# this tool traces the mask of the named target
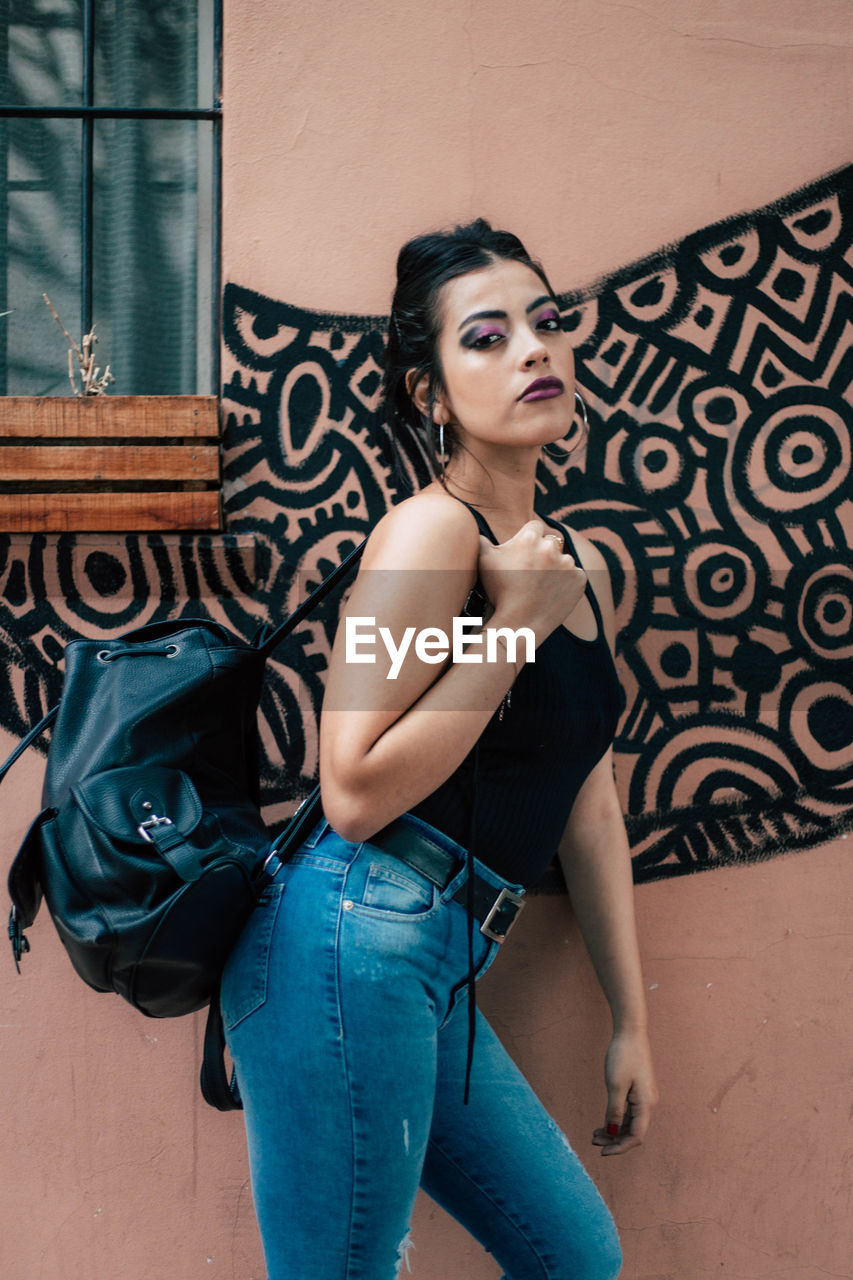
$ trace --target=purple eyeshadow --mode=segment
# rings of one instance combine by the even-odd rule
[[[482,338],[488,336],[504,336],[503,330],[494,326],[483,326],[471,330],[466,333],[463,338],[463,343],[468,346],[472,345]]]

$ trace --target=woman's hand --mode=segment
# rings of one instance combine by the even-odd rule
[[[594,1131],[592,1143],[601,1147],[603,1156],[621,1154],[642,1143],[648,1130],[654,1108],[659,1100],[647,1033],[643,1030],[615,1032],[605,1057],[605,1078],[608,1100],[604,1127]]]
[[[493,625],[527,626],[535,632],[537,646],[568,617],[584,593],[587,581],[586,573],[564,549],[563,539],[557,531],[540,520],[532,519],[522,526],[512,538],[496,546],[481,535],[478,573],[494,610]]]

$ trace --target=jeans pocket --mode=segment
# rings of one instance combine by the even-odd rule
[[[266,1002],[270,954],[276,921],[285,886],[281,883],[274,883],[264,891],[228,960],[222,978],[220,997],[224,1028],[227,1033]]]
[[[429,880],[401,864],[399,870],[380,863],[372,862],[368,869],[360,899],[355,901],[354,908],[371,914],[399,916],[414,916],[428,913],[438,902],[438,890]]]

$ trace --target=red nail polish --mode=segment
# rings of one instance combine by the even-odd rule
[[[620,1128],[619,1123],[612,1122],[607,1124],[606,1132],[608,1136],[612,1136],[613,1137],[618,1136]]]

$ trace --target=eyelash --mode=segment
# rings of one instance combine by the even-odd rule
[[[476,350],[485,350],[493,346],[506,335],[498,331],[489,331],[484,333],[474,335],[466,339],[465,345]],[[547,313],[538,320],[536,327],[545,329],[546,332],[559,332],[562,328],[559,316],[553,313]]]
[[[504,336],[503,334],[495,331],[485,332],[487,333],[475,334],[466,339],[465,345],[477,350],[484,350],[496,344],[496,342],[502,340]]]

